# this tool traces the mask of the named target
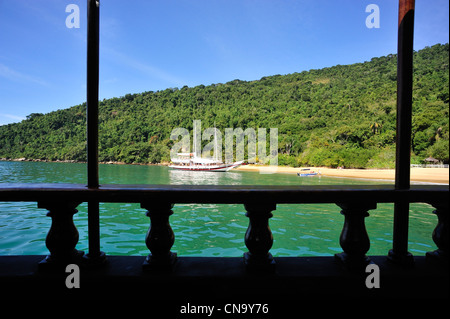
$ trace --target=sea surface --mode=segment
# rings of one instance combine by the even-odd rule
[[[248,224],[243,205],[207,204],[177,204],[173,209],[174,213],[170,218],[170,223],[175,234],[175,243],[172,250],[180,256],[216,256],[237,257],[248,251],[243,240]],[[344,220],[339,207],[333,204],[278,204],[269,222],[275,241],[270,252],[275,256],[329,256],[343,251],[338,242]],[[322,176],[301,177],[291,174],[263,174],[245,171],[215,172],[197,172],[177,171],[161,166],[99,164],[100,184],[194,184],[225,185],[306,185],[385,184],[393,182],[326,177]],[[51,224],[51,218],[46,216],[47,210],[37,208],[36,202],[0,202],[0,255],[19,255],[48,254],[45,239]],[[149,219],[139,204],[127,203],[100,203],[101,250],[108,255],[148,255],[149,251],[145,244],[145,236],[149,227]],[[78,163],[18,162],[0,161],[0,183],[86,183],[86,164]],[[414,255],[422,255],[437,248],[430,237],[438,221],[428,204],[415,203],[410,205],[409,251]],[[375,210],[369,211],[370,216],[365,219],[371,245],[368,255],[386,255],[392,247],[393,205],[380,203]],[[76,248],[88,252],[87,215],[87,203],[78,205],[78,213],[74,215],[74,221],[81,238]]]

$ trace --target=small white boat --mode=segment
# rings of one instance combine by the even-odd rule
[[[298,176],[302,177],[309,176],[313,176],[319,174],[315,172],[313,173],[297,173]]]
[[[302,169],[301,171],[303,172],[299,172],[298,171],[297,176],[302,177],[318,175],[319,173],[314,171],[310,171],[310,169]]]

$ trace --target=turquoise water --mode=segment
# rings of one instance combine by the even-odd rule
[[[172,250],[180,256],[222,256],[233,257],[240,256],[247,251],[244,242],[244,237],[248,224],[243,205],[193,204],[179,204],[174,207],[170,222],[175,234],[175,243]],[[275,239],[271,252],[274,256],[328,256],[341,251],[339,240],[344,218],[340,213],[340,208],[333,204],[283,205],[279,204],[274,212],[269,224]],[[308,185],[381,184],[377,181],[345,179],[319,176],[301,178],[288,174],[261,174],[257,172],[232,171],[227,173],[219,172],[195,172],[175,171],[159,166],[121,165],[101,165],[99,168],[100,184],[197,184],[242,185]],[[52,220],[46,216],[46,210],[37,208],[37,203],[0,202],[0,255],[48,254],[48,250],[45,246],[45,239]],[[101,250],[110,255],[147,255],[149,251],[145,244],[145,236],[149,226],[149,219],[139,204],[100,203],[101,243]],[[0,183],[86,183],[86,164],[73,163],[15,162],[0,162]],[[428,204],[411,204],[410,210],[409,251],[415,255],[421,255],[436,248],[430,236],[438,221]],[[370,217],[366,218],[366,226],[372,244],[368,255],[385,255],[392,248],[393,204],[378,204],[377,210],[369,211]],[[87,204],[83,203],[77,207],[79,212],[73,218],[80,235],[80,239],[76,249],[88,251],[87,224]]]

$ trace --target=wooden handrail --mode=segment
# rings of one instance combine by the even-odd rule
[[[138,203],[149,200],[162,201],[173,203],[222,203],[226,204],[253,203],[275,203],[279,204],[288,203],[335,203],[344,201],[361,202],[371,201],[379,203],[384,202],[388,203],[397,201],[430,203],[447,202],[449,197],[449,185],[414,185],[405,190],[397,189],[392,185],[322,185],[308,186],[304,185],[294,186],[247,186],[225,185],[218,186],[214,185],[120,185],[116,184],[104,185],[94,189],[89,188],[82,184],[38,183],[6,183],[0,185],[0,201],[32,201],[59,200],[70,200],[84,202],[91,200],[102,202],[133,202]]]

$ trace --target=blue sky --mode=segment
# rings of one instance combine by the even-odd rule
[[[224,83],[235,79],[256,80],[268,75],[285,74],[326,67],[368,61],[373,57],[396,53],[397,39],[398,1],[393,0],[136,0],[100,0],[100,80],[99,99],[123,96],[128,93],[163,90],[170,87],[195,86],[201,84]],[[0,0],[0,125],[21,121],[32,112],[45,113],[83,103],[86,99],[86,0]],[[414,49],[418,50],[439,43],[449,43],[449,0],[416,0]],[[380,12],[380,28],[366,28],[366,7],[370,4],[378,5]],[[69,14],[65,11],[68,4],[77,4],[80,10],[80,28],[66,28],[66,19]]]

